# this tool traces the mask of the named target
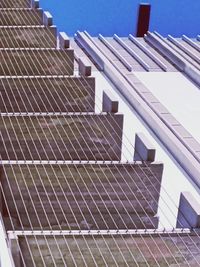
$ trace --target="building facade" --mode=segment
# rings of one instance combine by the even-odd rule
[[[69,38],[65,32],[58,33],[50,13],[41,9],[38,1],[19,0],[14,2],[7,0],[0,4],[0,55],[1,59],[0,74],[0,121],[1,134],[0,199],[1,222],[0,229],[0,252],[1,266],[161,266],[199,266],[200,189],[200,151],[199,136],[196,123],[191,123],[198,112],[199,82],[199,59],[200,47],[198,39],[193,40],[184,35],[181,39],[176,39],[171,36],[164,38],[156,32],[147,34],[144,38],[136,38],[131,35],[124,39],[116,35],[112,37],[92,37],[86,32],[77,32],[74,38]],[[191,106],[190,112],[180,113]]]

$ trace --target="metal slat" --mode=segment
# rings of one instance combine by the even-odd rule
[[[110,44],[109,43],[102,35],[99,35],[99,39],[110,49],[113,53],[123,64],[131,73],[132,69],[132,66],[128,63],[126,59],[120,55],[118,51]]]
[[[183,34],[182,39],[194,48],[198,51],[200,52],[200,47],[197,43],[193,41],[185,35],[184,36]]]
[[[168,40],[171,42],[181,50],[188,55],[194,60],[198,63],[200,63],[200,58],[198,57],[183,45],[180,43],[174,38],[170,35],[168,35]]]
[[[151,43],[152,46],[158,49],[159,49],[160,53],[161,53],[169,59],[167,60],[169,60],[175,64],[178,69],[185,72],[185,74],[189,77],[195,82],[199,85],[200,83],[200,73],[198,69],[197,69],[191,64],[183,57],[166,43],[166,41],[156,33],[157,34],[148,33],[145,38],[147,42]]]
[[[128,39],[129,37],[129,41],[130,40],[135,44],[145,53],[157,64],[158,64],[159,67],[165,71],[169,70],[168,69],[166,65],[158,58],[148,49],[141,43],[139,42],[137,38],[136,38],[131,35],[129,35]]]
[[[139,64],[141,64],[144,68],[145,70],[150,71],[150,66],[139,56],[127,45],[126,44],[126,43],[122,41],[120,37],[118,37],[115,33],[114,38],[127,52],[137,60]]]

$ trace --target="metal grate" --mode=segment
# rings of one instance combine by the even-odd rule
[[[28,8],[27,9],[11,8],[5,9],[0,7],[0,26],[23,26],[32,25],[30,26],[42,25],[42,14],[41,10],[39,10],[35,9],[35,10]],[[14,4],[17,1],[13,1]],[[4,2],[2,1],[0,5]]]
[[[4,219],[7,230],[11,229],[12,221],[15,225],[15,230],[44,229],[70,230],[99,229],[149,229],[157,227],[158,219],[156,216],[158,205],[159,194],[163,168],[163,164],[154,164],[147,167],[143,165],[133,164],[81,164],[49,165],[3,165],[1,180],[4,199],[4,206],[5,214],[10,214],[10,218],[5,216]],[[149,173],[149,169],[156,175],[154,176]]]
[[[86,79],[79,77],[68,77],[68,76],[60,78],[56,76],[44,77],[38,76],[40,77],[26,78],[22,77],[10,78],[2,78],[0,81],[1,98],[0,99],[0,107],[1,113],[18,113],[43,112],[94,112],[95,104],[95,80],[93,77],[89,77]]]
[[[63,115],[55,116],[36,116],[32,116],[28,115],[24,116],[0,116],[0,122],[1,136],[0,140],[1,148],[1,158],[4,160],[121,160],[121,152],[122,132],[123,116],[121,115],[111,116],[94,114],[90,115],[75,114],[62,116]],[[113,128],[117,128],[114,132]]]
[[[25,260],[26,266],[86,266],[90,267],[97,266],[146,266],[150,267],[163,266],[187,266],[194,267],[200,263],[199,252],[198,248],[194,246],[198,244],[199,240],[198,237],[193,236],[191,241],[187,236],[182,235],[184,242],[187,243],[196,258],[197,262],[193,262],[188,252],[181,243],[179,239],[175,238],[169,234],[164,236],[162,238],[153,236],[155,243],[152,247],[152,241],[150,236],[145,238],[146,243],[143,242],[142,238],[129,235],[127,236],[107,236],[82,236],[52,237],[29,237],[26,239],[20,236],[19,241],[23,252],[23,256]],[[174,239],[175,242],[171,241]],[[174,258],[172,255],[173,251]]]
[[[31,48],[38,47],[44,48],[44,47],[48,48],[52,48],[56,47],[56,28],[54,27],[49,28],[49,29],[43,26],[34,28],[30,27],[19,27],[15,28],[7,27],[0,27],[0,48],[18,48],[22,47]],[[52,32],[52,34],[49,33]]]

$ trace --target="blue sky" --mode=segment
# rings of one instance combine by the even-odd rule
[[[71,36],[78,30],[87,30],[92,35],[96,35],[100,33],[106,36],[111,36],[115,33],[121,36],[126,36],[130,33],[135,34],[137,21],[138,4],[142,2],[138,0],[59,0],[40,0],[40,6],[45,10],[49,10],[52,14],[54,18],[54,22],[58,27],[60,31],[66,31]],[[200,33],[200,21],[199,17],[200,5],[200,0],[151,0],[145,2],[151,4],[152,7],[150,29],[151,31],[156,30],[164,35],[169,34],[176,36],[179,36],[183,34],[193,37]]]

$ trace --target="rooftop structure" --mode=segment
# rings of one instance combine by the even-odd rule
[[[14,2],[7,0],[0,4],[0,56],[1,60],[0,73],[0,207],[0,267],[57,266],[185,266],[200,266],[199,247],[200,221],[200,144],[194,129],[187,120],[179,121],[178,113],[169,105],[169,101],[163,100],[159,93],[152,84],[152,77],[162,77],[164,84],[174,77],[183,83],[184,93],[188,84],[192,92],[199,89],[199,42],[185,36],[180,40],[172,37],[164,38],[157,33],[149,33],[143,38],[136,38],[131,35],[127,38],[113,37],[92,37],[86,32],[77,32],[74,38],[69,38],[64,32],[58,33],[51,14],[40,9],[38,1],[19,0]],[[180,99],[180,105],[185,105],[184,101]]]

